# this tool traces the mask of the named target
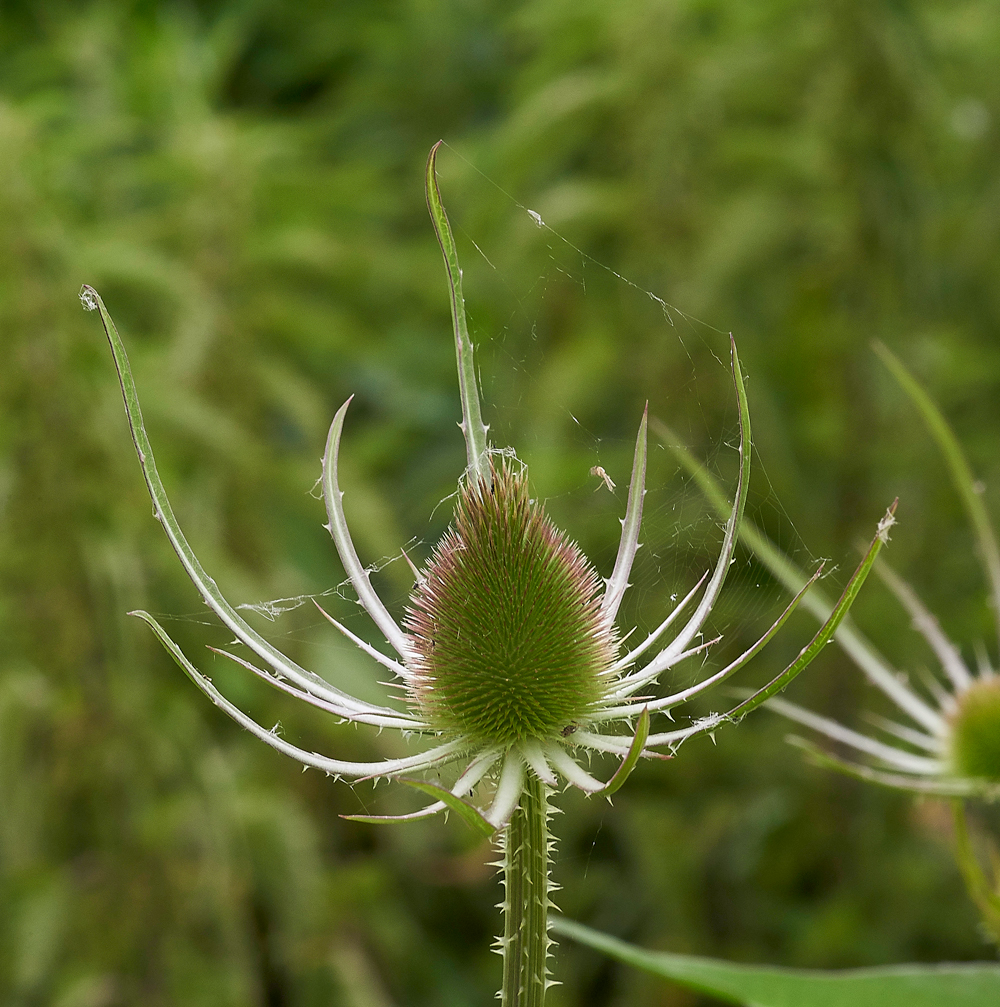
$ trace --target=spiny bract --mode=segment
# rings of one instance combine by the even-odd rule
[[[612,664],[614,649],[611,628],[600,612],[600,579],[579,548],[554,526],[539,503],[529,500],[526,473],[504,458],[498,468],[491,463],[491,481],[464,481],[459,492],[454,522],[435,551],[412,596],[406,624],[413,641],[413,692],[418,710],[439,731],[464,735],[479,743],[504,745],[531,738],[546,739],[573,727],[600,697],[600,676]]]

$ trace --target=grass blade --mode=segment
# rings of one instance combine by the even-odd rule
[[[597,793],[608,796],[612,795],[623,786],[639,761],[649,735],[650,725],[650,716],[648,708],[643,710],[638,720],[633,740],[628,752],[619,767],[603,789]]]

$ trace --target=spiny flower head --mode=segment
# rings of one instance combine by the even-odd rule
[[[336,628],[400,680],[410,708],[362,701],[294,662],[249,626],[202,567],[179,526],[157,472],[124,346],[100,297],[88,286],[80,294],[87,310],[99,309],[119,374],[133,439],[158,520],[203,600],[249,654],[216,651],[282,691],[342,719],[425,739],[431,746],[406,757],[362,764],[305,751],[260,725],[224,697],[148,613],[138,611],[185,673],[219,708],[272,748],[338,778],[402,778],[459,764],[451,785],[405,780],[436,799],[404,820],[450,809],[487,835],[505,827],[518,804],[529,773],[538,786],[554,788],[564,781],[590,793],[614,793],[642,757],[664,757],[657,749],[675,750],[683,741],[738,719],[783,689],[824,648],[846,613],[884,541],[882,529],[823,627],[785,670],[757,693],[727,712],[712,714],[685,727],[651,733],[651,720],[727,679],[758,653],[784,623],[820,572],[816,573],[759,641],[727,666],[676,694],[653,697],[660,676],[710,646],[701,636],[733,560],[749,483],[751,444],[749,410],[735,341],[730,340],[733,378],[740,410],[739,477],[717,562],[651,633],[626,654],[619,654],[615,624],[639,541],[645,487],[647,414],[640,421],[618,554],[611,575],[603,582],[581,552],[529,497],[526,474],[509,452],[491,449],[482,419],[455,244],[434,175],[437,145],[427,161],[426,198],[448,273],[468,467],[460,483],[454,521],[423,571],[413,568],[417,581],[402,628],[380,600],[356,551],[345,518],[337,465],[349,400],[336,412],[326,443],[322,480],[329,530],[358,599],[396,655],[385,654],[324,613]],[[619,757],[618,771],[603,782],[579,764],[596,752]],[[484,810],[469,799],[482,784],[488,792]]]
[[[588,716],[601,694],[601,677],[613,662],[615,650],[610,626],[601,613],[600,578],[580,549],[553,525],[540,504],[529,499],[526,472],[503,457],[499,467],[490,461],[491,481],[466,480],[459,490],[454,522],[437,547],[413,593],[406,623],[414,649],[409,664],[414,675],[412,689],[417,709],[438,731],[466,736],[479,744],[504,744],[560,736]]]
[[[949,766],[954,775],[982,780],[994,784],[1000,784],[1000,680],[995,677],[975,682],[956,698],[955,709],[948,717],[950,733],[948,756]]]

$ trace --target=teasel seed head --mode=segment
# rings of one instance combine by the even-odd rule
[[[506,457],[498,465],[490,460],[491,480],[469,479],[460,488],[453,523],[437,547],[411,598],[405,623],[412,641],[413,698],[420,714],[443,733],[462,736],[481,744],[503,746],[526,740],[556,737],[586,716],[602,693],[602,674],[614,660],[613,633],[600,611],[600,579],[580,549],[553,525],[541,505],[529,499],[525,471]]]
[[[958,705],[951,717],[950,755],[954,772],[960,776],[1000,783],[1000,678],[990,678],[977,681],[957,697]]]

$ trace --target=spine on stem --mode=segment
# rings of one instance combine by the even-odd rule
[[[503,904],[504,934],[500,941],[503,957],[502,1007],[543,1007],[546,990],[549,985],[547,962],[551,941],[548,934],[550,843],[548,825],[549,811],[545,784],[530,773],[518,808],[513,815],[503,838],[505,899]]]

